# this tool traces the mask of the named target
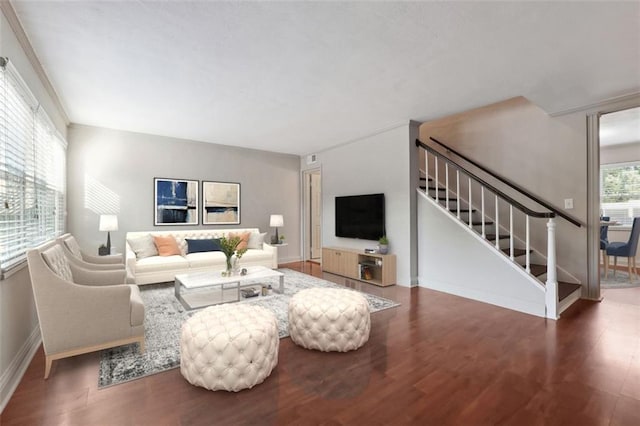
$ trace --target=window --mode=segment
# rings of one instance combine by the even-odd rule
[[[635,162],[631,163],[615,164],[601,166],[601,215],[610,217],[612,221],[616,221],[623,225],[631,226],[634,217],[640,216],[640,162]]]
[[[17,72],[6,59],[0,57],[0,265],[3,273],[24,260],[27,249],[60,235],[64,232],[66,183],[66,142],[58,133],[48,117]]]

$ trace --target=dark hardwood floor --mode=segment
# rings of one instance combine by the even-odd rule
[[[278,366],[264,383],[238,393],[212,392],[189,385],[176,369],[139,380],[98,390],[98,353],[89,354],[54,362],[51,378],[43,381],[43,353],[40,349],[0,418],[1,425],[241,425],[245,424],[312,425],[489,425],[640,425],[640,288],[606,291],[602,303],[580,301],[555,322],[421,288],[390,287],[385,289],[352,282],[348,284],[401,302],[403,306],[372,314],[372,333],[367,345],[351,353],[320,353],[296,347],[288,337],[281,340]],[[285,266],[318,276],[323,276],[318,265],[297,263]]]

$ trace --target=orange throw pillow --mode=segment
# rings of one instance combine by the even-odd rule
[[[174,237],[170,236],[163,237],[161,236],[154,236],[154,241],[158,251],[159,256],[181,255],[181,252],[176,241]]]
[[[230,238],[239,237],[241,238],[241,241],[237,247],[236,250],[240,250],[245,249],[248,247],[248,243],[251,233],[252,232],[248,232],[238,233],[230,232],[229,235]]]

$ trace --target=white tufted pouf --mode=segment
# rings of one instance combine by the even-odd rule
[[[355,291],[343,289],[313,288],[300,291],[291,298],[288,307],[289,330],[291,339],[297,344],[308,349],[315,349],[323,351],[334,351],[343,352],[358,349],[368,341],[370,330],[370,316],[368,302],[364,296]]]
[[[245,304],[224,304],[210,307],[196,314],[185,322],[182,327],[180,348],[181,352],[181,360],[180,371],[184,378],[192,384],[212,390],[224,390],[236,392],[263,382],[277,364],[278,360],[279,338],[276,317],[272,312],[262,307]]]

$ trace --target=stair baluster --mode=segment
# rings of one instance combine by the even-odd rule
[[[438,165],[438,157],[434,155],[435,167],[435,195],[435,199],[436,203],[439,203],[439,189],[438,191],[439,185]],[[428,189],[428,185],[427,183],[427,187]]]
[[[472,181],[470,175],[468,178],[468,205],[469,209],[471,209],[472,203],[472,185],[471,187]],[[470,213],[468,218],[469,222],[469,228],[472,228],[472,216]]]
[[[526,266],[525,268],[528,273],[532,272],[531,271],[530,266],[530,217],[529,215],[525,215],[526,219],[526,241],[525,245],[526,253]]]
[[[510,205],[509,209],[510,211],[510,226],[509,230],[510,250],[510,257],[511,261],[515,261],[514,250],[514,239],[513,234],[514,236],[513,227],[513,205]]]
[[[495,194],[495,231],[496,239],[495,246],[497,250],[500,250],[499,237],[499,228],[500,230],[499,223],[499,199],[498,194]]]
[[[446,204],[446,208],[448,211],[450,207],[449,204],[449,172],[448,163],[445,163],[445,194]]]
[[[456,169],[456,195],[458,198],[458,202],[456,203],[457,207],[457,217],[460,221],[460,174],[458,169]],[[471,209],[469,209],[469,215],[471,215]]]
[[[486,216],[485,209],[485,195],[484,186],[481,186],[481,208],[482,212],[481,217],[482,237],[486,239],[485,224],[485,214]]]

